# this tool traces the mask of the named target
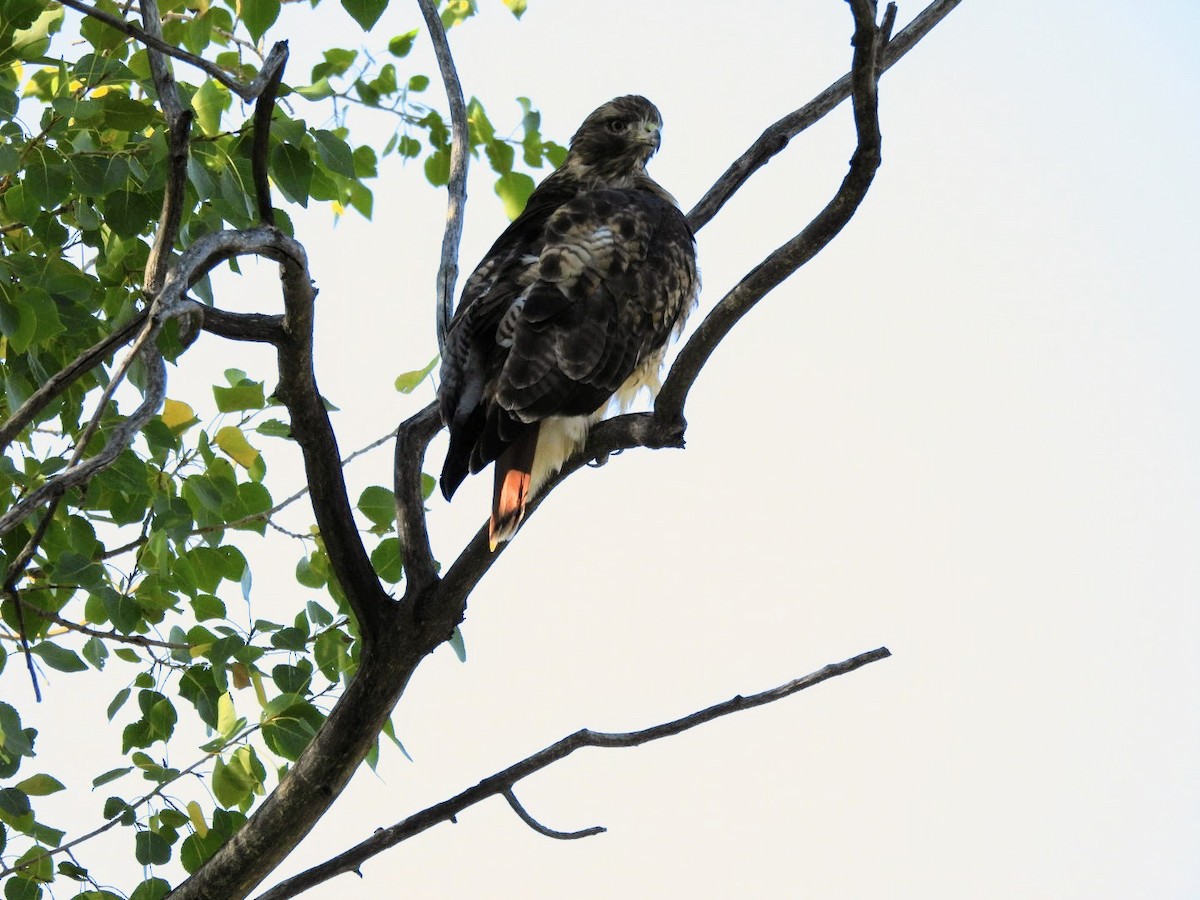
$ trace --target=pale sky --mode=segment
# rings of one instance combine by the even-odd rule
[[[467,664],[442,648],[421,667],[396,712],[397,731],[416,762],[386,753],[378,775],[360,772],[336,808],[277,874],[298,872],[579,728],[630,731],[774,685],[883,644],[895,657],[788,699],[637,750],[585,750],[516,787],[532,815],[561,831],[604,824],[607,834],[569,843],[537,836],[497,798],[407,843],[305,896],[335,898],[782,897],[1183,899],[1200,895],[1200,611],[1200,354],[1195,266],[1200,147],[1200,6],[1181,0],[1143,4],[967,0],[881,81],[884,166],[856,219],[820,257],[762,302],[715,354],[689,400],[687,451],[634,451],[573,477],[542,506],[473,595],[464,626]],[[467,94],[480,96],[496,124],[519,119],[514,96],[532,96],[546,135],[564,142],[587,111],[618,93],[643,92],[665,117],[663,148],[650,170],[688,208],[763,128],[839,77],[849,64],[850,10],[837,0],[732,4],[693,0],[533,0],[522,23],[485,0],[483,16],[450,34]],[[405,398],[390,387],[395,374],[424,365],[435,351],[432,294],[445,197],[390,159],[377,186],[374,222],[348,216],[330,231],[325,210],[296,220],[318,284],[318,374],[345,452],[367,443],[433,398],[430,385]],[[797,232],[837,188],[855,141],[848,109],[841,108],[763,170],[699,236],[705,288],[696,321],[764,254]],[[480,476],[431,511],[435,552],[447,563],[485,518],[491,478]],[[169,394],[190,400],[232,363],[271,381],[269,353],[232,361],[228,347],[206,334]],[[505,223],[484,166],[474,168],[461,266],[467,273]],[[256,602],[294,612],[307,597],[289,578],[301,548],[277,542],[254,565]],[[329,30],[298,27],[309,11],[292,7],[269,37],[290,37],[297,83]],[[266,264],[246,288],[218,294],[218,304],[241,311],[278,309]],[[76,678],[56,677],[39,726],[50,743]],[[352,464],[352,491],[391,479],[385,450]],[[406,5],[389,11],[366,41],[375,48],[416,22]],[[293,460],[269,460],[280,497],[299,479]],[[47,764],[79,747],[43,745]],[[432,446],[426,469],[440,468],[444,437]],[[901,6],[901,26],[920,8]]]

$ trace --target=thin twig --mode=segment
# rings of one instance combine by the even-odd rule
[[[444,352],[445,342],[451,320],[458,270],[457,262],[463,224],[463,212],[466,199],[466,181],[469,157],[467,146],[469,137],[465,100],[445,31],[433,0],[417,0],[432,40],[441,76],[448,98],[451,121],[450,173],[448,184],[448,209],[437,282],[437,305],[436,328],[439,352]]]
[[[144,647],[155,647],[172,650],[188,650],[190,645],[183,643],[164,641],[134,634],[124,634],[113,629],[105,631],[83,624],[70,621],[52,612],[30,605],[25,609],[39,617],[71,631],[104,640]]]
[[[248,84],[236,80],[221,67],[197,55],[170,44],[132,23],[115,15],[108,13],[80,0],[60,0],[62,5],[96,19],[138,41],[148,47],[198,68],[247,102],[252,101],[261,93],[270,74],[270,62],[279,49],[279,43],[274,46],[257,77]]]
[[[655,417],[666,423],[681,421],[688,392],[715,349],[737,322],[767,294],[815,256],[837,236],[854,215],[870,188],[881,161],[881,139],[879,126],[877,88],[878,80],[879,31],[874,20],[874,3],[869,0],[849,0],[855,19],[854,50],[851,77],[855,127],[858,140],[848,171],[835,195],[800,233],[771,253],[713,308],[683,347],[664,382],[655,404]]]
[[[516,797],[511,787],[505,789],[502,794],[519,818],[535,831],[542,835],[553,839],[564,840],[571,840],[583,838],[606,832],[608,830],[603,826],[595,826],[572,832],[563,832],[551,829],[536,820],[525,810]]]
[[[614,748],[632,747],[678,734],[721,717],[774,702],[820,683],[891,656],[890,651],[882,647],[841,662],[829,665],[811,674],[757,694],[739,696],[680,718],[634,732],[610,733],[582,729],[513,765],[485,779],[454,797],[419,812],[392,826],[378,830],[369,838],[348,850],[283,882],[259,896],[256,900],[288,900],[337,875],[358,870],[363,862],[435,825],[452,819],[468,808],[488,798],[510,792],[516,783],[584,747]]]
[[[695,231],[708,223],[750,176],[786,147],[793,138],[817,122],[851,95],[851,74],[847,73],[802,107],[784,117],[766,129],[762,134],[723,174],[689,213],[688,219]],[[880,74],[888,70],[959,4],[962,0],[934,0],[888,43],[879,54],[878,69]],[[886,13],[884,23],[888,25],[889,19]]]

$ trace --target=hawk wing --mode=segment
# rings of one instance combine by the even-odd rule
[[[600,189],[561,199],[548,179],[546,197],[532,196],[530,208],[506,231],[468,281],[448,337],[439,393],[443,418],[451,428],[451,442],[440,484],[448,498],[466,476],[497,460],[498,496],[506,473],[516,468],[524,473],[514,531],[526,499],[540,487],[536,477],[540,424],[550,419],[582,419],[582,428],[556,460],[541,460],[542,480],[554,473],[622,386],[631,394],[640,384],[656,385],[662,350],[693,304],[698,285],[692,232],[678,207],[657,194],[638,189]]]

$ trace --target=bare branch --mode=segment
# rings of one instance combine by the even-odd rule
[[[854,51],[851,75],[854,118],[858,141],[847,173],[835,196],[798,235],[771,253],[716,305],[688,340],[671,369],[656,400],[655,416],[668,422],[682,419],[687,394],[699,373],[717,346],[734,326],[759,300],[822,250],[848,223],[869,190],[881,161],[881,144],[877,100],[879,32],[874,20],[874,3],[867,0],[849,0],[855,17]]]
[[[301,246],[294,244],[297,255],[282,261],[281,276],[285,309],[285,340],[276,346],[280,381],[275,393],[289,410],[292,435],[301,449],[315,517],[335,575],[357,619],[367,652],[386,621],[392,603],[375,573],[356,526],[345,483],[337,440],[315,380],[313,360],[314,289]]]
[[[463,211],[466,199],[466,181],[469,157],[467,152],[468,128],[464,96],[453,60],[445,31],[433,0],[417,0],[431,37],[449,104],[452,128],[448,190],[448,209],[437,282],[437,305],[436,328],[439,352],[443,352],[453,310],[454,295],[458,273],[458,256],[463,224]]]
[[[254,100],[263,90],[269,77],[272,59],[280,51],[280,44],[275,45],[258,76],[248,84],[236,80],[219,66],[197,55],[170,44],[134,24],[80,0],[60,0],[62,5],[96,19],[138,41],[146,46],[198,68],[247,102]]]
[[[708,223],[735,192],[759,169],[785,148],[792,139],[818,121],[851,95],[851,74],[846,74],[802,107],[773,124],[734,162],[690,212],[688,218],[694,230],[698,230]],[[961,2],[961,0],[935,0],[885,46],[879,56],[878,68],[880,75],[890,68]],[[890,33],[890,21],[894,21],[894,12],[889,20],[886,14],[884,25]]]
[[[237,313],[223,310],[188,300],[187,303],[192,307],[195,314],[200,317],[200,326],[203,330],[219,336],[234,340],[265,343],[277,345],[284,340],[283,317],[275,314]]]
[[[414,598],[436,579],[436,564],[431,547],[426,523],[422,479],[424,455],[429,443],[442,426],[437,403],[432,403],[400,425],[397,435],[393,472],[397,514],[397,527],[403,549],[406,584],[406,598]]]
[[[271,119],[274,111],[275,102],[288,55],[287,42],[281,42],[275,46],[283,51],[278,55],[272,54],[273,63],[263,89],[256,103],[254,114],[254,131],[252,151],[252,171],[260,223],[269,226],[276,225],[269,184],[269,164],[268,157]]]
[[[501,793],[519,818],[540,835],[559,840],[571,840],[583,838],[606,832],[606,828],[602,826],[595,826],[572,832],[562,832],[551,829],[539,822],[530,815],[519,802],[511,788],[507,788]]]
[[[147,55],[159,102],[167,124],[168,162],[163,203],[156,235],[146,263],[143,288],[146,294],[153,297],[161,290],[165,278],[171,251],[178,237],[183,212],[184,192],[187,180],[188,145],[193,112],[182,104],[169,59],[156,49],[147,47]],[[146,32],[162,42],[162,23],[156,0],[141,0],[142,16]]]
[[[419,812],[392,826],[378,830],[370,837],[344,853],[288,879],[259,896],[256,900],[287,900],[339,874],[358,870],[363,862],[439,823],[451,820],[466,809],[490,797],[510,793],[516,783],[585,747],[615,748],[636,746],[678,734],[721,717],[774,702],[820,683],[891,656],[890,651],[882,647],[841,662],[828,665],[816,672],[771,689],[745,697],[740,696],[662,724],[627,733],[608,733],[582,729],[469,788],[454,797]]]

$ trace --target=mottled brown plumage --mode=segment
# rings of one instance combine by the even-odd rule
[[[698,283],[693,234],[673,198],[646,174],[645,163],[658,148],[661,117],[653,104],[638,95],[612,99],[588,116],[572,139],[566,161],[533,192],[523,213],[502,234],[467,281],[447,336],[438,400],[451,440],[441,477],[442,492],[449,499],[466,476],[495,461],[495,490],[490,528],[492,547],[516,533],[528,501],[585,440],[588,427],[602,416],[614,398],[624,407],[643,385],[656,392],[664,349],[694,304]]]

